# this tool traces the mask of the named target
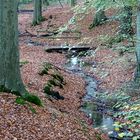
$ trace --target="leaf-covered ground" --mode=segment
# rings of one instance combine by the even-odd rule
[[[10,94],[0,94],[1,98],[0,103],[1,107],[0,120],[0,139],[5,140],[18,140],[22,139],[27,140],[59,140],[99,140],[101,136],[102,140],[109,139],[103,134],[98,134],[92,127],[87,124],[88,120],[85,118],[83,113],[79,111],[79,107],[81,103],[81,99],[85,93],[85,83],[82,78],[79,77],[64,69],[63,66],[67,60],[63,54],[53,53],[46,53],[44,50],[45,46],[50,46],[68,44],[88,44],[96,52],[94,56],[87,57],[85,61],[96,62],[96,66],[92,69],[87,68],[84,70],[96,77],[101,81],[100,88],[111,91],[121,86],[124,82],[128,81],[132,78],[134,70],[134,54],[132,53],[128,54],[127,52],[122,56],[119,55],[119,51],[114,50],[110,48],[104,47],[97,38],[105,33],[111,35],[113,35],[116,30],[117,24],[116,22],[107,23],[104,25],[97,27],[91,31],[87,29],[92,21],[92,15],[87,15],[80,24],[79,22],[80,30],[82,33],[80,39],[74,39],[70,38],[66,39],[62,38],[58,39],[51,39],[36,37],[32,37],[28,34],[37,35],[37,30],[47,30],[45,33],[48,33],[48,31],[53,31],[67,22],[69,18],[73,15],[69,7],[65,6],[63,9],[59,7],[49,7],[43,14],[46,20],[39,25],[31,28],[32,13],[23,13],[19,14],[19,29],[20,35],[25,35],[19,38],[20,49],[20,53],[21,61],[26,61],[27,63],[21,67],[21,72],[24,83],[27,89],[31,92],[40,97],[43,101],[44,107],[38,107],[33,105],[37,113],[33,114],[27,106],[23,106],[15,104],[15,96]],[[43,93],[43,89],[50,77],[49,75],[40,76],[39,73],[42,69],[44,62],[48,62],[59,68],[59,71],[66,81],[66,85],[64,85],[64,89],[56,88],[65,99],[63,100],[58,100],[46,98],[45,94]],[[108,14],[109,15],[113,14],[111,10]],[[71,36],[74,36],[74,33],[71,33]],[[40,32],[41,35],[45,32]]]

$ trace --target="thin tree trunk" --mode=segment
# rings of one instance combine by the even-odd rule
[[[35,25],[39,24],[42,20],[43,19],[42,14],[42,0],[34,0],[34,10],[33,21],[33,25]]]
[[[137,68],[135,76],[135,80],[139,82],[140,78],[140,0],[138,0],[137,16],[136,26],[137,26],[136,30],[137,29],[136,33],[137,31],[136,35],[136,39],[137,37],[136,42],[136,54],[137,64]]]
[[[21,94],[19,95],[23,95],[26,91],[25,88],[21,79],[20,72],[19,61],[19,57],[18,38],[18,31],[17,26],[18,28],[17,9],[17,0],[0,0],[0,90],[3,91],[7,90],[9,92],[17,92]]]

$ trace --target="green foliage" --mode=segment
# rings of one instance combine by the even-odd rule
[[[59,86],[57,87],[63,88],[63,84],[60,84],[62,83],[58,81],[58,80],[54,78],[50,80],[49,79],[48,84],[55,86]]]
[[[25,105],[26,103],[26,101],[21,97],[17,97],[16,99],[16,103],[21,105]]]
[[[43,70],[39,73],[41,75],[48,74],[48,71],[53,68],[52,64],[48,62],[45,62],[43,66]]]
[[[42,103],[40,99],[38,99],[40,98],[36,96],[28,93],[26,93],[23,95],[22,96],[23,97],[18,97],[16,100],[16,102],[20,104],[24,104],[24,101],[23,100],[33,103],[39,106],[42,106]],[[21,96],[20,92],[19,91],[11,90],[7,88],[3,85],[1,85],[0,88],[0,92],[5,92],[14,94],[18,96]]]
[[[47,84],[44,88],[44,92],[47,93],[51,92],[51,87]]]
[[[119,54],[122,55],[126,52],[129,53],[134,53],[135,51],[135,47],[129,46],[119,46],[115,48],[112,50],[118,51]]]
[[[33,103],[39,106],[43,106],[41,100],[40,101],[39,97],[36,96],[29,93],[26,93],[21,97],[25,98],[23,99],[29,102]]]
[[[104,35],[100,35],[98,38],[98,39],[101,43],[103,45],[110,47],[112,47],[112,45],[120,42],[124,39],[122,36],[118,35],[114,36]]]
[[[64,81],[64,79],[60,74],[57,73],[50,75],[55,79],[61,82],[62,84]]]
[[[53,87],[57,86],[61,88],[63,88],[63,87],[65,83],[64,79],[63,77],[55,67],[56,66],[54,66],[50,63],[46,62],[43,67],[44,67],[41,73],[39,74],[42,75],[47,74],[48,76],[48,73],[51,77],[50,81],[49,79],[45,87],[44,88],[44,92],[46,93],[47,97],[50,96],[53,98],[59,100],[57,99],[62,99],[62,100],[65,98],[58,93],[59,92],[53,91]],[[47,72],[51,69],[53,69],[54,72],[51,74],[50,74]]]
[[[0,85],[0,92],[8,92],[11,91],[7,89],[4,85]]]
[[[119,130],[121,133],[121,128],[123,129],[124,127],[128,129],[128,133],[124,133],[123,135],[120,133],[119,132],[121,138],[122,137],[132,137],[134,139],[139,138],[139,136],[140,130],[136,128],[140,125],[140,118],[139,120],[140,114],[140,103],[135,103],[135,102],[132,104],[127,103],[127,104],[121,107],[121,111],[117,112],[114,116],[115,117],[124,119],[126,121],[118,122],[119,125],[117,127],[115,124],[115,128],[119,128]]]
[[[53,78],[54,79],[49,80],[45,87],[44,88],[44,92],[49,96],[53,97],[55,99],[64,99],[63,95],[62,97],[58,92],[53,91],[53,87],[58,86],[61,88],[63,88],[63,84],[59,81],[57,79]]]
[[[33,112],[31,113],[36,113],[36,110],[31,106],[33,105],[31,105],[22,97],[17,97],[16,99],[16,103],[20,105],[25,105]]]
[[[24,66],[24,65],[29,63],[29,61],[25,60],[24,61],[20,61],[20,67]]]
[[[117,102],[112,106],[114,110],[118,110],[117,111],[114,115],[114,119],[115,117],[117,121],[114,124],[114,130],[117,131],[118,135],[121,139],[124,138],[130,138],[136,140],[140,138],[140,130],[138,129],[140,125],[140,96],[137,95],[137,99],[135,95],[134,94],[135,99],[134,101],[130,95],[129,95],[128,91],[130,88],[128,89],[128,83],[127,85],[123,87],[119,90],[116,92],[112,94],[107,95],[109,94],[100,95],[104,100],[107,99],[107,100],[111,98],[112,100],[115,99],[116,99]],[[129,92],[133,92],[132,90]],[[126,130],[124,133],[124,129]]]

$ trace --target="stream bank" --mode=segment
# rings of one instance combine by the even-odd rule
[[[87,51],[77,52],[74,50],[70,50],[67,55],[66,53],[67,61],[64,67],[68,70],[81,77],[85,80],[86,84],[86,91],[85,95],[82,100],[82,104],[80,108],[80,111],[84,112],[86,116],[88,119],[88,124],[93,126],[96,130],[97,129],[102,132],[108,134],[109,138],[112,140],[129,140],[129,138],[120,138],[118,134],[120,133],[116,131],[115,132],[114,125],[115,121],[116,121],[113,116],[116,112],[117,111],[113,110],[111,103],[108,105],[109,104],[108,101],[100,100],[100,99],[96,97],[99,91],[98,86],[99,83],[98,82],[95,78],[91,76],[84,71],[84,67],[88,66],[89,67],[96,67],[95,64],[96,63],[89,64],[83,60],[84,57],[90,55],[94,55],[94,51],[91,50]],[[125,130],[124,133],[126,133]]]

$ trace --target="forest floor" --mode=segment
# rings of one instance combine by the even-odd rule
[[[90,125],[88,125],[88,120],[83,113],[79,111],[79,107],[81,104],[81,99],[85,93],[85,81],[80,77],[72,73],[65,70],[63,66],[66,62],[66,58],[64,54],[56,53],[48,53],[43,50],[48,46],[58,46],[66,44],[75,45],[88,45],[91,49],[95,50],[95,56],[86,56],[86,61],[96,63],[96,68],[92,69],[88,68],[88,67],[84,70],[92,76],[96,77],[97,80],[100,81],[99,88],[107,91],[112,92],[116,90],[126,82],[130,81],[133,78],[135,66],[135,62],[134,53],[127,52],[124,51],[123,55],[120,55],[120,50],[114,45],[115,50],[106,46],[98,39],[105,34],[114,35],[117,30],[118,24],[112,21],[105,24],[97,27],[91,30],[87,29],[92,22],[92,15],[88,15],[77,25],[80,27],[81,35],[80,39],[65,38],[55,39],[42,38],[38,37],[38,31],[41,30],[46,30],[45,32],[57,30],[59,27],[68,22],[69,18],[71,18],[73,14],[69,7],[62,8],[57,6],[58,7],[50,7],[42,13],[46,20],[39,25],[35,26],[31,26],[32,20],[32,13],[19,13],[19,31],[21,35],[19,39],[20,51],[20,62],[28,62],[21,67],[21,72],[24,83],[27,89],[32,93],[39,96],[43,102],[44,106],[42,108],[32,105],[35,109],[37,113],[36,114],[32,113],[27,106],[22,106],[15,103],[16,96],[7,94],[0,94],[1,98],[0,102],[2,115],[0,113],[0,139],[5,140],[52,140],[100,140],[98,139],[106,140],[110,139],[104,134],[100,133],[96,130]],[[61,93],[61,94],[66,99],[62,100],[48,99],[43,92],[43,89],[45,85],[50,78],[50,76],[46,75],[42,76],[38,74],[42,70],[44,62],[48,62],[58,68],[60,73],[64,77],[66,84],[63,89],[59,88],[55,89]],[[118,45],[124,45],[127,43],[125,41]],[[106,14],[112,15],[112,10]],[[75,34],[71,32],[70,36],[74,36]],[[30,34],[37,36],[31,37]],[[39,35],[44,33],[40,32]],[[69,35],[63,34],[67,36]],[[37,45],[33,44],[37,43]]]

